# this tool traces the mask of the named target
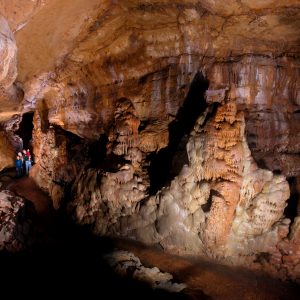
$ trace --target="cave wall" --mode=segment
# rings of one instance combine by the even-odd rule
[[[15,108],[4,109],[3,130],[12,150],[21,142],[15,134],[24,112],[34,112],[32,142],[35,164],[29,175],[51,196],[55,208],[66,208],[78,224],[89,224],[96,234],[129,237],[148,243],[159,243],[166,251],[203,254],[234,264],[242,264],[256,268],[263,268],[283,278],[300,279],[299,208],[292,217],[286,215],[287,206],[298,207],[290,201],[299,202],[300,160],[299,108],[300,104],[299,61],[299,10],[296,1],[289,1],[287,5],[277,1],[231,1],[225,5],[220,1],[121,1],[103,1],[101,8],[96,2],[66,1],[55,1],[33,1],[22,14],[12,17],[12,7],[6,6],[2,9],[15,33],[9,40],[0,34],[3,50],[0,55],[12,54],[0,66],[9,73],[0,73],[0,83],[3,87],[3,104],[14,103]],[[8,91],[16,79],[15,44],[18,48],[18,77],[9,102]],[[165,176],[159,176],[159,164],[168,169]],[[189,97],[194,97],[191,109],[185,110]],[[153,187],[155,172],[161,182]],[[76,23],[74,12],[83,13]],[[49,34],[44,22],[52,28],[53,34]],[[2,169],[10,163],[0,161]],[[63,26],[57,26],[58,15]],[[181,119],[183,113],[192,115]],[[168,164],[163,164],[168,155]]]
[[[90,169],[84,171],[74,186],[73,202],[70,206],[74,211],[76,219],[83,224],[92,224],[96,233],[128,236],[149,243],[159,243],[165,249],[172,251],[194,253],[203,253],[233,263],[260,266],[260,254],[268,253],[268,261],[263,261],[264,267],[274,273],[297,278],[299,258],[299,244],[292,236],[296,235],[299,217],[295,217],[294,224],[290,229],[291,220],[285,217],[284,211],[290,196],[290,190],[285,176],[300,176],[293,171],[298,168],[296,159],[291,169],[278,167],[282,174],[272,173],[270,169],[264,169],[255,161],[251,151],[260,152],[249,143],[254,128],[260,128],[256,132],[265,134],[269,139],[262,139],[264,146],[260,151],[267,157],[276,140],[278,152],[273,150],[273,154],[293,157],[298,155],[299,130],[295,130],[298,105],[295,87],[286,83],[296,79],[297,69],[293,63],[293,59],[279,58],[275,64],[273,59],[258,57],[244,57],[238,61],[215,64],[210,68],[202,67],[210,83],[209,88],[206,92],[207,111],[200,115],[186,145],[189,161],[172,181],[154,196],[146,194],[150,183],[142,172],[138,163],[133,163],[127,155],[127,161],[118,172],[101,172]],[[156,150],[144,146],[142,137],[136,145],[127,145],[126,153],[142,151],[142,164],[145,153]],[[271,124],[278,122],[292,134],[286,135],[280,148],[277,139],[278,129]],[[254,127],[259,112],[267,112],[271,121],[264,120],[263,124],[258,127]],[[282,244],[289,245],[292,255],[286,255],[282,248]],[[285,77],[286,84],[273,89],[277,82],[283,82]],[[290,135],[295,142],[287,142]],[[126,155],[122,150],[116,155]],[[282,114],[288,122],[283,123]],[[276,64],[281,64],[280,73]],[[138,134],[143,137],[143,129]]]
[[[18,110],[18,105],[21,100],[18,93],[18,89],[15,87],[14,82],[17,76],[17,48],[15,38],[10,28],[6,19],[0,15],[0,77],[0,103],[1,107],[0,114],[0,123],[9,120]]]

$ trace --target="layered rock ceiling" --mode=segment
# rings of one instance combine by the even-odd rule
[[[0,170],[13,166],[14,154],[22,144],[33,149],[35,164],[30,175],[51,197],[55,208],[65,207],[79,224],[89,224],[96,234],[131,237],[147,243],[159,243],[165,250],[206,255],[234,264],[242,264],[267,270],[283,278],[300,279],[300,82],[299,78],[300,28],[300,4],[298,0],[275,1],[233,0],[224,1],[200,0],[101,1],[97,0],[1,0],[0,5],[0,112],[1,129],[0,144]],[[28,137],[29,124],[33,115],[33,136]]]

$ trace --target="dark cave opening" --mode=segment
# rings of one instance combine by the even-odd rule
[[[68,149],[67,153],[69,162],[74,161],[78,161],[78,162],[84,159],[85,151],[85,144],[83,139],[77,135],[69,131],[68,131],[57,125],[50,125],[50,128],[53,128],[55,131],[55,141],[57,149],[65,140],[67,143],[66,148]]]
[[[300,193],[297,191],[297,181],[295,177],[291,177],[286,179],[289,183],[290,189],[290,197],[287,202],[288,204],[285,209],[284,211],[284,215],[288,218],[292,220],[290,221],[293,222],[295,217],[298,215]]]
[[[149,193],[153,195],[165,185],[169,183],[174,177],[178,175],[184,164],[188,164],[188,159],[186,149],[186,145],[188,141],[188,137],[198,117],[204,112],[207,107],[205,99],[205,92],[208,88],[209,84],[208,80],[199,71],[192,80],[189,91],[182,107],[180,108],[174,121],[169,124],[169,143],[167,147],[161,150],[156,154],[151,154],[149,157],[150,164],[149,168],[150,184]]]
[[[107,136],[103,134],[102,134],[98,140],[90,144],[88,154],[91,160],[90,167],[94,168],[98,168],[102,165],[106,158],[106,148],[108,140]]]
[[[88,156],[90,159],[90,163],[88,167],[99,169],[103,171],[111,172],[115,172],[119,171],[119,167],[124,164],[128,162],[124,157],[116,155],[112,153],[107,154],[107,149],[108,139],[107,135],[103,134],[102,134],[98,140],[93,142],[88,145]]]
[[[20,122],[18,130],[15,133],[22,139],[23,143],[24,144],[20,146],[20,148],[27,149],[29,148],[32,154],[32,132],[34,127],[33,124],[33,119],[34,113],[32,112],[27,112],[29,113],[24,113],[22,117],[22,121]],[[20,151],[23,149],[18,149],[16,150]]]

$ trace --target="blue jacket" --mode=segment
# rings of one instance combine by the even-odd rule
[[[22,160],[18,159],[20,160],[16,159],[16,168],[22,168]]]

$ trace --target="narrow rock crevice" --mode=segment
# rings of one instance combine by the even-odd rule
[[[19,123],[19,127],[17,131],[14,133],[17,135],[22,139],[23,143],[23,145],[20,145],[20,148],[27,149],[29,148],[31,151],[32,153],[32,132],[34,127],[33,122],[33,118],[34,114],[33,112],[29,112],[24,114],[23,114],[21,122]],[[16,150],[20,151],[23,149],[18,149]]]

